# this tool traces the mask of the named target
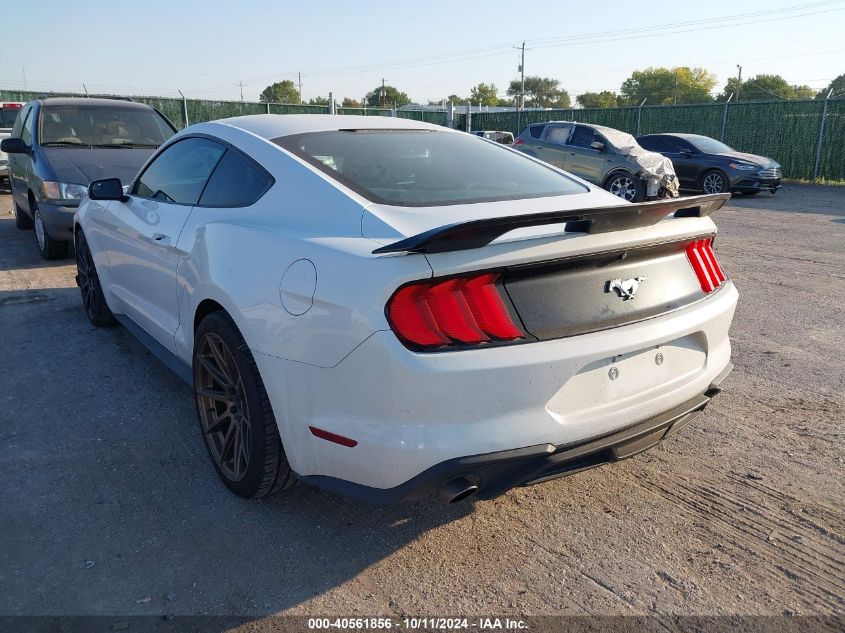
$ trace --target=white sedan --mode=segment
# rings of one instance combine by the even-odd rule
[[[731,368],[728,332],[738,296],[711,249],[716,228],[709,215],[727,200],[727,194],[633,204],[542,162],[478,137],[429,124],[391,118],[317,115],[262,115],[193,125],[161,146],[130,184],[113,179],[94,181],[74,220],[79,284],[88,318],[97,326],[121,322],[194,388],[199,421],[208,450],[222,481],[238,496],[261,497],[301,481],[379,504],[437,494],[442,501],[494,497],[515,486],[535,483],[640,453],[687,423],[705,407]]]

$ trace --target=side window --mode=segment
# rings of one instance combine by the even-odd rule
[[[242,207],[254,204],[272,185],[274,181],[272,177],[260,167],[238,151],[230,148],[225,153],[211,176],[199,202],[200,206],[221,207]]]
[[[24,106],[24,107],[19,114],[15,120],[12,130],[11,135],[14,138],[21,137],[22,129],[25,118],[26,118],[31,110],[31,106]]]
[[[670,151],[666,149],[666,145],[662,136],[648,136],[637,140],[640,146],[647,150],[657,152]]]
[[[570,134],[572,127],[571,125],[547,125],[541,139],[552,143],[561,144],[565,144]]]
[[[568,144],[580,148],[590,149],[592,143],[596,141],[600,142],[604,142],[603,138],[594,130],[589,127],[581,125],[577,125]]]
[[[21,130],[20,137],[28,146],[32,144],[32,139],[33,119],[36,117],[32,114],[32,110],[31,108],[24,122]]]
[[[669,152],[679,153],[683,150],[692,150],[692,148],[687,141],[679,138],[671,137],[663,137],[665,140],[665,150],[661,150]]]
[[[208,179],[226,149],[219,144],[205,138],[187,138],[167,147],[148,167],[139,178],[133,188],[132,193],[140,197],[153,199],[165,202],[192,205],[197,204]]]
[[[534,125],[529,127],[529,132],[532,138],[536,139],[540,139],[545,126],[543,123],[539,125]]]

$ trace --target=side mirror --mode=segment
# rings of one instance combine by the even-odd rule
[[[22,139],[18,137],[9,137],[0,141],[0,150],[8,154],[29,154],[30,149]]]
[[[88,194],[90,199],[95,200],[124,200],[126,197],[124,193],[120,179],[116,178],[109,178],[91,182],[88,188]]]
[[[605,149],[605,144],[601,142],[597,141],[595,141],[591,143],[590,147],[595,150],[602,151],[606,150]]]

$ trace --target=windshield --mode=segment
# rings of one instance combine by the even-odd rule
[[[160,114],[150,108],[132,108],[117,106],[62,105],[45,105],[41,111],[39,141],[42,146],[119,147],[157,147],[175,133]]]
[[[732,148],[721,142],[708,137],[689,137],[686,139],[702,153],[712,154],[729,153],[734,151]]]
[[[551,196],[586,192],[586,188],[560,173],[517,153],[501,149],[470,134],[421,130],[343,130],[301,134],[277,138],[272,141],[301,158],[371,201],[402,206],[433,206]]]

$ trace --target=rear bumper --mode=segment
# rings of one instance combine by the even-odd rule
[[[280,429],[292,469],[307,481],[348,494],[355,487],[385,490],[385,499],[408,498],[408,489],[422,486],[420,475],[445,462],[505,451],[529,451],[538,446],[567,447],[602,438],[670,411],[707,392],[730,363],[729,329],[738,297],[735,287],[729,282],[704,300],[662,316],[607,330],[559,339],[485,349],[425,354],[409,352],[390,331],[376,332],[335,367],[323,368],[269,356],[253,351]],[[312,436],[309,425],[356,440],[357,446],[347,447]]]
[[[734,367],[730,363],[714,380],[705,392],[659,415],[601,437],[565,445],[546,444],[517,449],[457,458],[439,463],[401,485],[387,489],[365,486],[334,477],[316,475],[300,477],[303,481],[329,491],[366,502],[381,505],[421,499],[434,495],[450,483],[458,480],[476,487],[475,499],[492,499],[515,487],[531,485],[581,472],[594,467],[628,458],[648,450],[697,418],[709,403],[721,390],[721,384]]]

